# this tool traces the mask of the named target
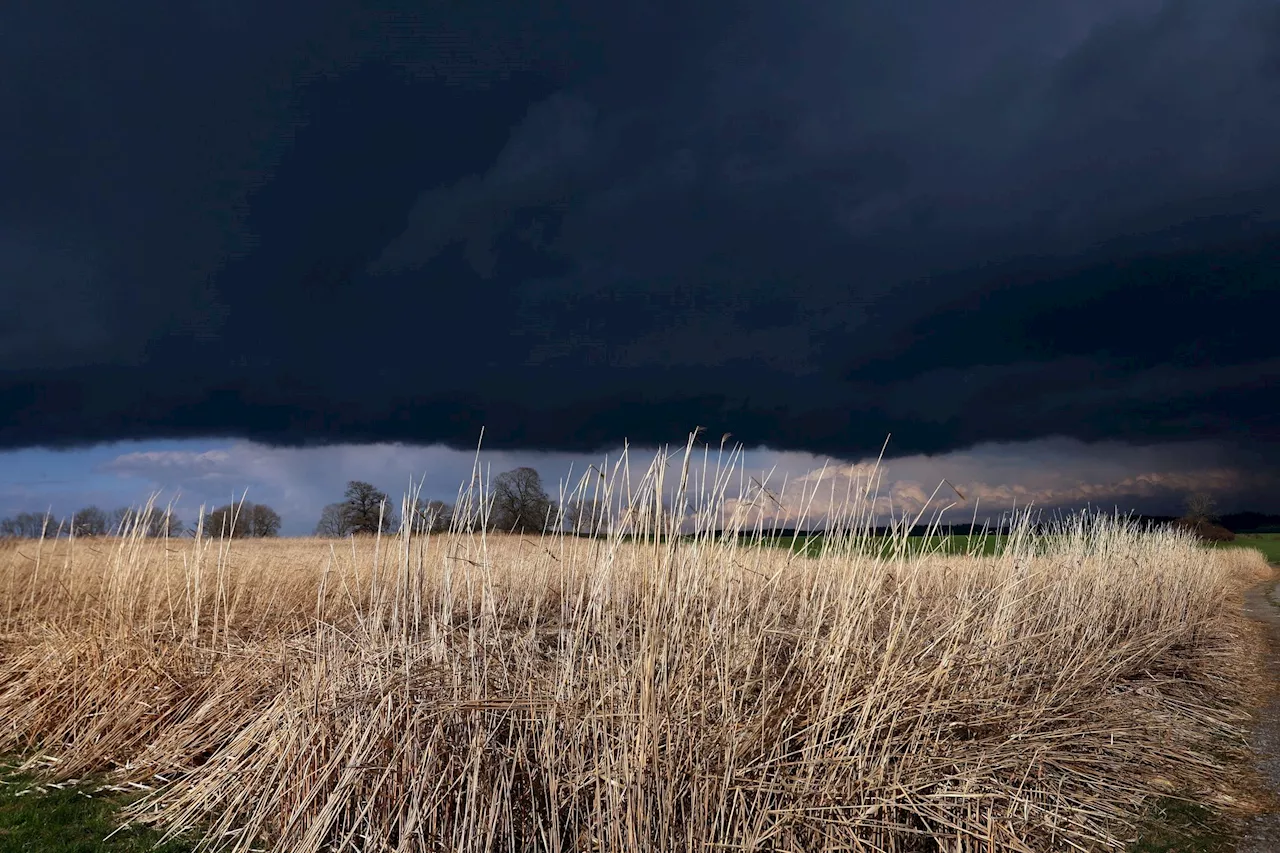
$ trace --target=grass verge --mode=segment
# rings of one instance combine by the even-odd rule
[[[1170,798],[1162,798],[1154,802],[1150,818],[1142,828],[1138,841],[1129,849],[1129,853],[1228,853],[1235,850],[1237,841],[1236,833],[1229,822],[1206,806]]]
[[[162,835],[148,827],[135,825],[124,827],[123,811],[137,798],[124,793],[103,791],[94,785],[41,785],[32,777],[12,775],[0,778],[0,853],[192,853],[196,843],[183,840],[161,842]],[[1161,798],[1154,803],[1136,841],[1126,853],[1228,853],[1236,848],[1236,834],[1230,824],[1208,807],[1171,798]]]
[[[157,846],[161,836],[151,828],[135,826],[124,827],[123,811],[136,797],[122,791],[111,790],[99,782],[41,784],[33,777],[0,770],[0,853],[157,853],[188,853],[194,848],[190,843],[173,841]]]

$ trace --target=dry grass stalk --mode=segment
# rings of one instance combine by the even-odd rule
[[[1172,790],[1202,797],[1220,796],[1226,766],[1242,754],[1257,646],[1238,612],[1239,590],[1266,566],[1252,551],[1206,551],[1178,532],[1141,533],[1105,516],[1078,520],[1048,536],[1019,535],[1000,556],[872,555],[864,536],[837,537],[817,559],[712,538],[728,477],[691,474],[687,454],[676,498],[698,510],[699,534],[690,542],[517,537],[465,532],[374,541],[155,542],[138,539],[1,544],[0,749],[34,755],[29,765],[58,780],[110,769],[116,782],[155,785],[133,816],[200,833],[209,849],[295,851],[661,851],[690,850],[1023,851],[1120,849],[1149,798]],[[625,498],[630,508],[657,507],[665,488],[659,462]],[[857,496],[831,524],[868,517]],[[636,508],[630,518],[665,516]]]

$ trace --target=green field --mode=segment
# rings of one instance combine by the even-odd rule
[[[879,557],[889,557],[900,551],[905,555],[913,555],[932,551],[954,555],[978,554],[987,555],[997,553],[1008,537],[994,534],[984,536],[980,535],[930,536],[910,536],[904,540],[887,536],[872,536],[864,540],[867,546]],[[804,553],[808,556],[818,556],[826,539],[821,533],[797,536],[766,536],[759,541],[765,545]],[[624,535],[617,537],[620,541],[653,541],[652,537]],[[738,541],[746,547],[757,541],[749,536],[741,536]],[[695,537],[682,535],[681,540],[690,541]]]
[[[904,541],[894,537],[874,536],[864,540],[882,557],[893,556],[900,548],[903,554],[912,555],[927,552],[935,552],[956,555],[974,554],[991,555],[999,552],[1009,537],[1002,535],[983,535],[922,536],[910,536]],[[1221,543],[1221,547],[1250,547],[1261,551],[1270,562],[1280,563],[1280,533],[1262,533],[1258,534],[1240,534],[1234,542]],[[825,542],[822,533],[804,536],[767,536],[761,541],[765,544],[804,553],[809,556],[818,556]],[[751,537],[744,536],[739,539],[745,546],[753,541]],[[622,536],[623,541],[638,539],[643,537]]]
[[[121,824],[120,809],[129,799],[127,794],[101,790],[100,784],[67,785],[61,788],[47,785],[38,786],[29,778],[0,772],[0,853],[160,853],[189,853],[192,845],[173,842],[157,847],[160,835],[151,830],[132,827],[117,831]]]
[[[1248,547],[1261,551],[1268,560],[1273,563],[1280,563],[1280,533],[1265,533],[1261,534],[1247,534],[1239,535],[1233,542],[1223,543],[1223,547]]]
[[[989,555],[997,553],[1008,537],[995,535],[981,536],[959,536],[913,536],[903,540],[886,537],[873,537],[865,540],[865,545],[880,557],[890,557],[901,551],[905,556],[933,552],[954,555],[976,554]],[[768,542],[778,547],[783,547],[812,556],[818,556],[823,546],[823,537],[819,536],[797,537],[778,537]]]
[[[35,788],[30,779],[8,776],[0,779],[0,853],[189,853],[194,845],[178,842],[155,846],[160,837],[155,831],[132,827],[120,830],[120,809],[128,800],[127,795],[95,793],[95,785]],[[1231,834],[1211,812],[1198,806],[1170,800],[1154,803],[1152,814],[1129,853],[1219,853],[1231,849]]]
[[[1002,535],[974,536],[910,536],[904,544],[888,538],[877,538],[869,540],[879,551],[880,556],[891,556],[898,547],[910,554],[933,552],[961,555],[972,553],[986,555],[998,553],[1008,538]],[[1219,544],[1215,547],[1244,547],[1259,550],[1271,563],[1280,563],[1280,533],[1240,534],[1233,542]],[[810,556],[817,556],[822,547],[823,540],[821,536],[804,537],[780,537],[766,541],[776,546],[806,553]]]
[[[1129,848],[1129,853],[1225,853],[1235,849],[1235,836],[1229,823],[1203,806],[1172,799],[1162,799],[1152,804],[1149,820],[1142,828],[1137,842]]]

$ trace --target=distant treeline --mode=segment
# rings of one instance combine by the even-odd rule
[[[1280,515],[1257,513],[1253,511],[1223,515],[1220,519],[1220,524],[1235,533],[1280,533]]]
[[[34,539],[43,538],[120,536],[169,537],[194,536],[199,528],[207,537],[232,534],[239,538],[256,538],[277,536],[281,525],[281,517],[270,506],[241,502],[206,511],[199,527],[188,527],[172,510],[154,507],[149,510],[127,507],[106,511],[94,506],[84,507],[68,517],[57,517],[50,513],[23,512],[0,520],[0,539],[9,538]]]
[[[92,537],[135,533],[152,537],[174,537],[182,535],[185,529],[182,521],[170,511],[157,508],[149,511],[126,507],[105,511],[95,506],[88,506],[67,517],[58,517],[50,513],[22,512],[12,516],[0,519],[0,538],[18,538],[29,539],[65,537],[73,534],[80,537]]]
[[[105,511],[91,505],[64,519],[45,513],[23,512],[0,520],[0,539],[68,536],[91,537],[133,532],[152,537],[193,536],[196,526],[187,527],[171,512],[157,508],[148,513],[128,507]],[[548,520],[560,516],[569,535],[603,535],[603,513],[590,501],[574,501],[561,514],[542,487],[535,470],[523,468],[498,476],[489,524],[492,529],[537,532]],[[364,482],[352,481],[342,502],[326,506],[314,535],[342,538],[356,533],[393,532],[400,522],[386,494]],[[214,537],[257,538],[278,536],[283,521],[278,513],[267,505],[242,502],[207,510],[200,526],[205,535]],[[1249,511],[1215,516],[1218,525],[1236,534],[1280,533],[1280,515]],[[905,535],[975,536],[1007,534],[1013,521],[1007,516],[998,521],[979,524],[915,525]],[[450,528],[455,507],[440,501],[427,501],[416,507],[415,528],[439,532]],[[798,538],[823,536],[831,530],[776,527],[738,532],[738,538]],[[1167,525],[1187,516],[1135,515],[1126,516],[1139,527]],[[849,532],[882,537],[904,535],[902,526],[881,526]],[[1061,514],[1040,515],[1030,528],[1037,533],[1051,528]]]

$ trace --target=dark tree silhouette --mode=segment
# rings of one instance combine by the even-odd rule
[[[556,525],[556,506],[543,488],[540,476],[536,470],[528,467],[522,467],[498,475],[492,483],[490,525],[495,530],[525,532],[540,532]]]
[[[139,512],[129,507],[121,507],[107,513],[107,530],[109,535],[123,535],[128,533],[137,522]]]
[[[0,520],[0,537],[7,538],[27,538],[34,539],[39,538],[43,535],[51,537],[56,534],[58,526],[48,514],[39,514],[27,512],[21,512],[12,517]]]
[[[1207,541],[1231,541],[1236,537],[1233,532],[1215,523],[1218,519],[1215,502],[1211,495],[1201,492],[1189,495],[1184,502],[1186,514],[1175,523],[1179,526],[1192,530],[1199,539]]]
[[[431,500],[415,508],[415,529],[421,532],[438,533],[447,531],[452,521],[454,509],[450,504],[439,500]]]
[[[580,535],[599,535],[606,530],[608,521],[607,508],[602,501],[587,499],[578,499],[570,502],[566,511],[565,521],[566,529],[571,532]]]
[[[106,517],[106,530],[109,535],[133,535],[141,528],[141,535],[152,537],[176,537],[182,534],[185,528],[180,518],[170,510],[154,507],[149,510],[123,507],[109,512]]]
[[[345,538],[353,533],[353,527],[346,503],[333,503],[325,506],[315,530],[315,536],[327,538]]]
[[[368,483],[361,481],[350,481],[344,495],[344,502],[348,519],[351,525],[351,532],[357,534],[391,533],[397,526],[396,515],[385,493]]]
[[[1198,492],[1188,496],[1184,503],[1186,513],[1185,517],[1190,521],[1201,522],[1212,522],[1218,519],[1216,502],[1212,496],[1206,493]]]
[[[206,515],[204,527],[205,534],[213,537],[228,536],[235,538],[261,538],[277,536],[282,523],[280,515],[271,506],[246,502],[241,504],[229,504],[216,508]]]
[[[259,538],[274,537],[278,536],[282,523],[282,517],[272,508],[264,504],[253,504],[251,519],[251,535]]]
[[[96,537],[106,535],[107,531],[107,516],[99,507],[91,505],[76,512],[72,520],[75,536]]]
[[[150,513],[145,516],[146,528],[146,535],[155,538],[180,536],[184,530],[183,521],[170,510],[153,509]]]

